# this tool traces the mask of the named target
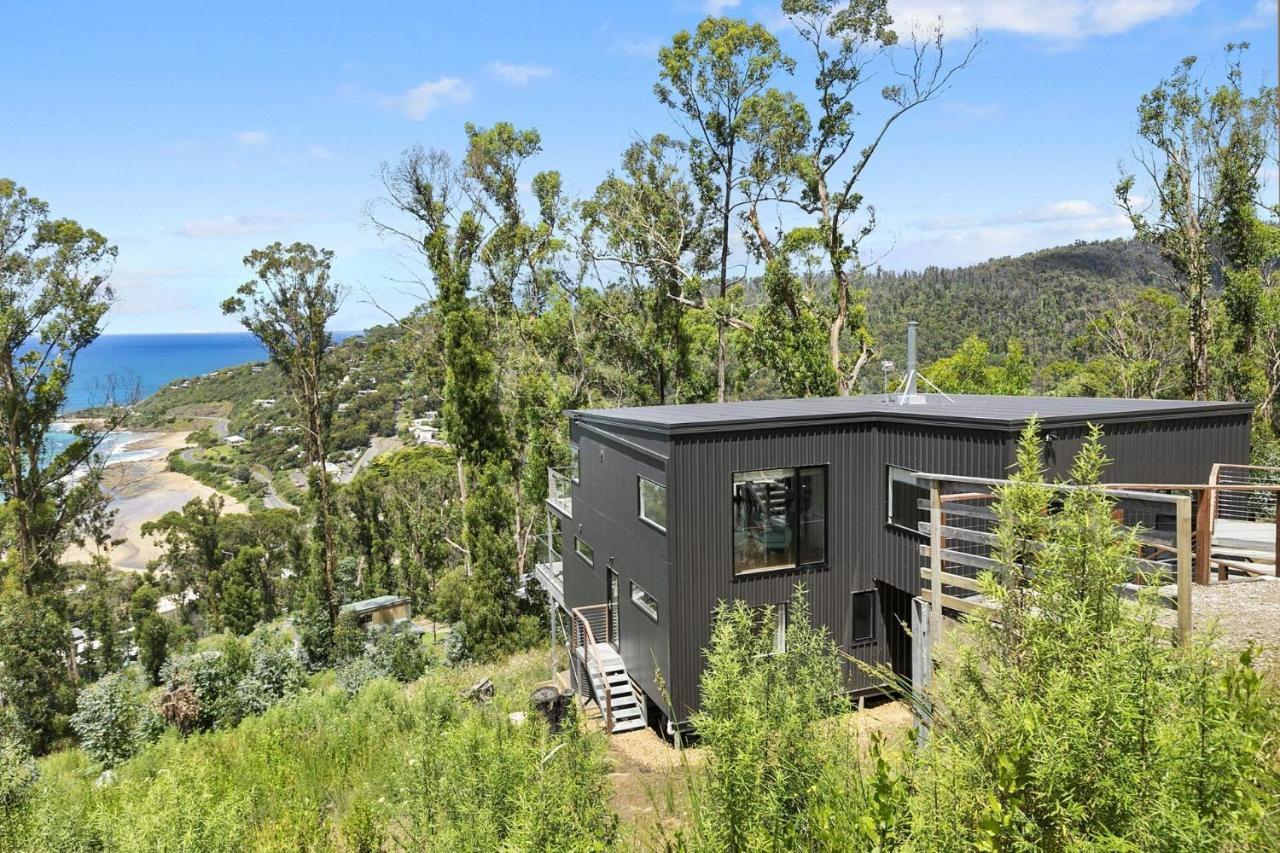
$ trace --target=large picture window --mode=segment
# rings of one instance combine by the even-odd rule
[[[661,530],[665,532],[667,527],[666,491],[664,486],[640,476],[638,480],[639,500],[639,514],[640,518]]]
[[[919,523],[929,521],[929,513],[927,509],[921,509],[919,502],[929,500],[930,494],[929,489],[918,483],[913,472],[905,468],[889,465],[888,469],[887,500],[887,522],[891,525],[916,533],[920,532]]]
[[[733,544],[735,573],[746,573],[821,564],[826,561],[826,530],[825,523],[827,496],[826,467],[805,467],[740,472],[733,476]]]

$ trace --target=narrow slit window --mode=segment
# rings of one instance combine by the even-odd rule
[[[575,483],[580,482],[580,452],[578,444],[572,444],[570,450],[571,459],[570,460],[570,474],[571,480]]]
[[[876,591],[872,590],[856,591],[851,594],[851,607],[852,617],[851,644],[858,644],[872,641],[876,639],[875,623]]]
[[[920,501],[929,501],[929,489],[921,485],[917,480],[914,473],[906,468],[890,465],[888,469],[887,484],[887,524],[915,533],[920,533],[919,523],[928,522],[929,516],[928,510],[920,508]]]
[[[638,477],[639,505],[639,517],[665,533],[667,525],[666,487],[643,477]]]
[[[580,558],[589,565],[593,565],[594,561],[594,551],[592,547],[580,538],[575,537],[575,551]]]
[[[658,603],[656,599],[633,581],[630,581],[630,591],[631,599],[635,606],[647,615],[654,621],[658,622]]]

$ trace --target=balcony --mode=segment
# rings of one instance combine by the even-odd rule
[[[547,502],[566,517],[572,518],[572,481],[570,476],[548,467],[548,491]]]
[[[563,602],[563,561],[555,540],[559,537],[543,534],[535,537],[535,556],[534,571],[537,578],[549,595],[558,602]]]

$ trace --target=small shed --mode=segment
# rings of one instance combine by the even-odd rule
[[[340,612],[354,612],[362,626],[383,626],[409,620],[411,616],[411,601],[408,597],[391,595],[385,595],[365,600],[349,603],[340,607]]]

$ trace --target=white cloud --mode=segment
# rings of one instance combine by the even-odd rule
[[[1277,6],[1274,0],[1256,0],[1251,10],[1244,16],[1232,21],[1220,30],[1224,32],[1265,28],[1274,29],[1277,12]]]
[[[1101,35],[1115,35],[1152,21],[1184,14],[1196,6],[1199,0],[891,0],[890,8],[902,32],[933,26],[941,18],[948,33],[956,34],[971,30],[1002,31],[1034,36],[1061,39],[1078,39]]]
[[[1129,223],[1118,209],[1107,209],[1087,200],[1069,199],[1032,207],[978,216],[928,217],[915,224],[924,231],[953,232],[989,229],[1005,232],[1010,228],[1020,228],[1033,225],[1060,224],[1067,228],[1104,229],[1116,227]]]
[[[266,132],[259,130],[250,130],[246,131],[240,131],[233,134],[234,139],[242,145],[251,146],[264,144],[269,138]]]
[[[333,159],[333,154],[326,146],[317,144],[307,146],[306,153],[309,158],[318,161],[327,161]]]
[[[735,8],[739,6],[741,0],[704,0],[703,4],[703,8],[706,13],[713,16],[720,15],[729,9]]]
[[[1131,236],[1133,227],[1124,214],[1113,206],[1079,199],[1068,199],[1035,206],[980,215],[926,218],[910,224],[895,236],[895,246],[886,261],[886,267],[919,269],[929,265],[948,266],[965,265],[1007,255],[1015,255],[1039,249],[1067,244],[1079,239],[1097,240]]]
[[[663,40],[658,38],[630,38],[616,41],[613,46],[615,50],[629,56],[641,57],[651,59],[656,58],[660,49],[664,46]]]
[[[544,79],[552,75],[552,70],[546,66],[513,64],[502,62],[494,62],[489,64],[488,69],[491,74],[509,85],[518,86],[524,86],[534,80]]]
[[[281,213],[256,213],[250,214],[226,216],[190,221],[182,225],[176,233],[181,236],[192,238],[215,238],[264,234],[269,234],[300,222],[314,221],[315,217],[301,214]]]
[[[471,87],[461,79],[450,77],[442,77],[437,80],[424,82],[399,95],[391,96],[382,96],[381,100],[384,106],[393,109],[404,117],[414,121],[421,121],[433,110],[444,103],[461,104],[470,100],[472,93]]]

